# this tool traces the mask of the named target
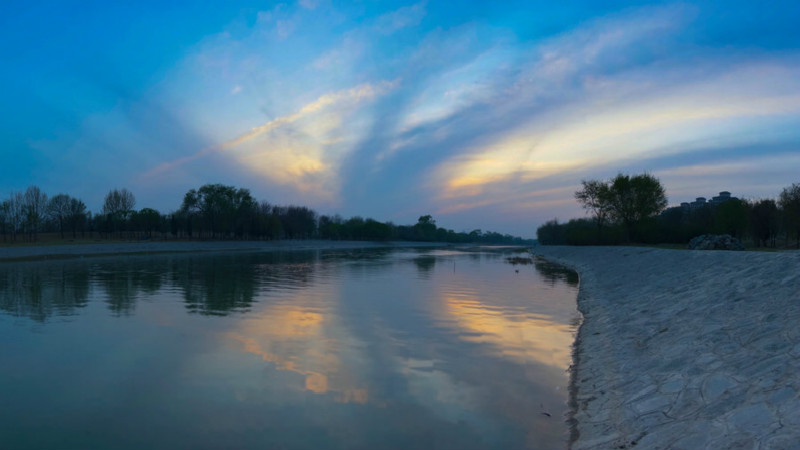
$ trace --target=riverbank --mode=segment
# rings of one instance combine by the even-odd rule
[[[578,306],[584,317],[575,345],[575,365],[572,382],[572,449],[646,448],[797,448],[800,444],[800,252],[763,253],[759,252],[684,251],[631,247],[559,247],[539,246],[532,251],[537,255],[576,269],[581,278]]]
[[[275,251],[338,250],[372,248],[445,247],[446,243],[396,241],[384,242],[358,241],[300,240],[279,240],[277,241],[157,241],[135,242],[113,242],[103,243],[8,247],[0,248],[0,261],[7,261],[58,258],[68,258],[94,256],[106,256],[130,254],[139,254],[205,252],[250,251],[256,252]]]

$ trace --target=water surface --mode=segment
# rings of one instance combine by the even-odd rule
[[[571,345],[578,317],[575,307],[577,275],[546,264],[510,265],[508,250],[483,248],[470,250],[383,250],[136,256],[0,264],[0,441],[3,448],[159,449],[204,448],[557,448],[566,446],[565,414]]]

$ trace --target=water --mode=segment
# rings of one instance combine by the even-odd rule
[[[548,265],[510,265],[508,250],[484,249],[465,250],[390,250],[137,256],[0,264],[0,448],[116,449],[191,448],[565,448],[568,430],[564,422],[571,347],[579,315],[575,308],[577,275]]]

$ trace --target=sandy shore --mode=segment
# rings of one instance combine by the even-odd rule
[[[577,269],[581,277],[578,305],[585,318],[575,345],[576,369],[573,375],[574,449],[655,448],[800,448],[800,252],[767,253],[755,252],[686,251],[623,247],[541,247],[534,248],[534,253]]]
[[[325,240],[283,240],[279,241],[169,241],[102,243],[94,244],[36,246],[6,247],[0,248],[0,261],[9,261],[27,259],[60,258],[111,255],[153,253],[204,252],[239,251],[257,251],[333,250],[344,249],[375,248],[401,248],[439,246],[447,246],[442,243],[408,242],[329,241]]]

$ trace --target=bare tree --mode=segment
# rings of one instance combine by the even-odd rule
[[[68,221],[72,230],[73,238],[76,237],[77,228],[83,228],[87,219],[87,209],[85,204],[80,200],[72,197],[70,200],[68,212]]]
[[[6,219],[11,233],[12,241],[15,241],[18,233],[23,230],[25,217],[24,198],[22,193],[18,192],[13,192],[5,203],[6,205]]]
[[[134,195],[128,190],[124,188],[120,190],[116,189],[111,190],[105,197],[102,213],[109,215],[123,215],[133,210],[136,203]]]
[[[134,207],[136,202],[133,194],[125,188],[120,190],[116,189],[111,190],[106,196],[104,202],[102,212],[111,223],[113,227],[113,231],[121,230],[120,227],[121,223],[127,221],[134,212]]]
[[[62,240],[64,237],[64,224],[69,215],[71,198],[68,194],[58,194],[50,199],[48,206],[48,214],[50,218],[58,223],[60,233]]]
[[[25,192],[23,197],[26,219],[26,224],[29,236],[33,239],[39,231],[42,223],[47,216],[47,210],[48,204],[47,199],[47,195],[40,190],[37,186],[29,186]]]

